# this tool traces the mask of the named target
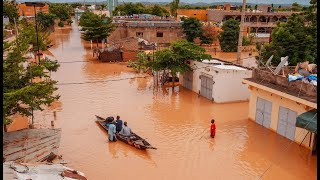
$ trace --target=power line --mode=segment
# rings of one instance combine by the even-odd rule
[[[86,84],[101,83],[107,82],[118,81],[126,80],[135,79],[143,78],[154,77],[152,76],[143,76],[139,77],[135,77],[127,78],[116,79],[106,80],[94,81],[78,82],[62,83],[58,83],[55,85],[71,85]]]

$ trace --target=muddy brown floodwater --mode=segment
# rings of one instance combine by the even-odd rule
[[[60,85],[57,93],[61,95],[60,100],[44,111],[35,113],[36,126],[49,127],[51,120],[55,119],[55,126],[62,129],[62,137],[59,152],[69,162],[68,166],[84,172],[89,180],[120,180],[124,179],[159,180],[169,180],[176,179],[191,180],[198,179],[202,180],[223,179],[259,179],[266,169],[270,168],[261,179],[316,179],[316,156],[310,156],[309,151],[275,133],[268,130],[247,119],[248,109],[248,102],[223,104],[216,104],[192,92],[181,87],[176,89],[174,93],[169,89],[153,88],[153,78],[146,78],[94,83]],[[59,71],[52,74],[52,78],[62,83],[78,83],[128,78],[140,76],[122,64],[101,63],[94,59],[89,44],[80,39],[80,33],[77,26],[74,22],[71,29],[56,29],[52,37],[55,44],[50,50],[53,55],[61,64]],[[95,122],[95,114],[105,117],[112,115],[120,115],[122,120],[127,121],[132,130],[148,140],[157,150],[142,151],[121,142],[109,143],[107,139],[107,135]],[[209,138],[209,129],[211,117],[216,120],[217,131],[215,139]],[[56,119],[53,115],[53,110],[57,112]],[[288,150],[283,150],[288,146]]]

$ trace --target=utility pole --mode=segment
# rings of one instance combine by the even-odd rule
[[[40,50],[38,36],[38,28],[37,17],[36,13],[37,15],[36,10],[36,4],[32,4],[34,5],[35,20],[36,29],[36,33],[37,47],[37,52],[38,60],[38,64],[40,64]]]
[[[241,19],[240,26],[239,37],[238,42],[237,57],[237,64],[240,64],[241,54],[242,41],[243,37],[244,22],[245,16],[246,4],[246,0],[243,0],[242,6]]]

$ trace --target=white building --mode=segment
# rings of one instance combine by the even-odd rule
[[[190,67],[194,70],[183,74],[179,74],[179,80],[180,84],[186,88],[191,90],[213,101],[218,103],[222,103],[240,101],[245,101],[249,100],[250,93],[249,95],[248,85],[243,84],[242,81],[243,78],[248,78],[252,77],[252,71],[248,68],[247,68],[230,63],[214,59],[216,60],[205,60],[201,62],[193,61],[189,61]]]

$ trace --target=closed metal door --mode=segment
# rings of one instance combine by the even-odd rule
[[[191,90],[192,90],[193,80],[193,72],[191,71],[187,71],[189,72],[184,73],[183,78],[183,86],[188,89]]]
[[[295,135],[295,131],[296,127],[295,126],[297,114],[298,113],[287,108],[280,106],[279,111],[278,118],[278,122],[277,133],[291,140],[294,140]]]
[[[256,122],[261,125],[262,125],[267,128],[270,128],[271,120],[272,103],[271,102],[264,99],[258,97],[257,99],[256,108]]]
[[[212,93],[213,83],[213,79],[205,76],[201,76],[201,86],[200,95],[205,97],[211,100],[212,100]]]

